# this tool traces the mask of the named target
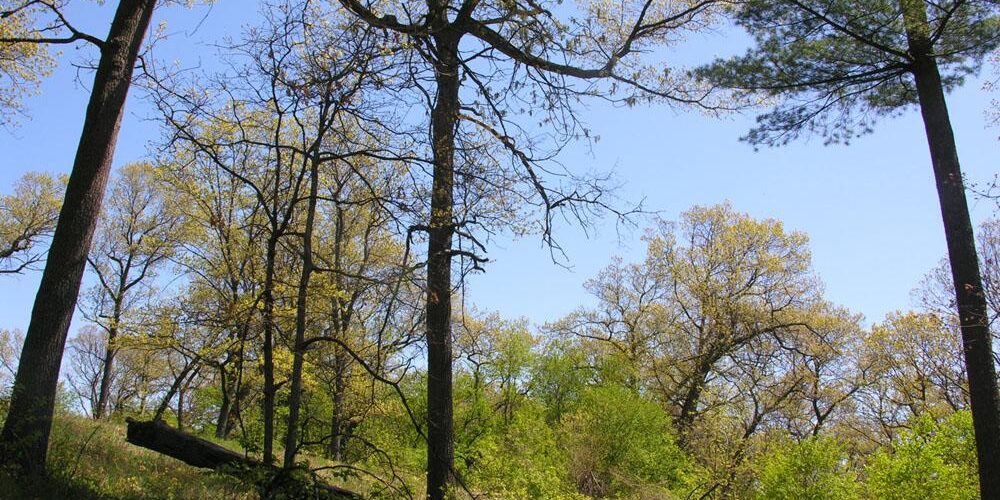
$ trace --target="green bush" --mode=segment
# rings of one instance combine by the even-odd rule
[[[756,466],[758,485],[756,497],[762,500],[845,500],[858,498],[857,476],[850,467],[845,452],[833,438],[817,437],[797,442],[787,442],[779,444],[762,457]]]
[[[605,497],[638,496],[667,496],[670,490],[682,489],[692,468],[689,459],[676,443],[669,416],[659,404],[645,399],[633,391],[617,386],[590,388],[584,392],[576,409],[564,417],[561,429],[561,440],[568,457],[568,469],[580,492],[590,496]]]
[[[928,417],[920,418],[913,422],[913,427],[902,435],[891,451],[883,450],[877,452],[866,468],[868,497],[889,500],[961,500],[978,498],[977,460],[971,414],[963,410],[938,423]]]

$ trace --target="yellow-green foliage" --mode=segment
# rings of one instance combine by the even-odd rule
[[[868,476],[868,497],[889,500],[971,500],[979,497],[979,486],[977,474],[977,463],[971,414],[968,410],[955,413],[939,424],[927,416],[916,419],[911,430],[903,434],[892,451],[880,450],[872,459],[865,471]]]
[[[801,499],[824,500],[846,500],[858,498],[857,475],[850,469],[846,454],[839,444],[832,438],[818,437],[806,439],[800,442],[787,442],[778,445],[761,459],[757,467],[759,471],[757,498],[764,500],[794,500]]]
[[[556,435],[544,421],[544,409],[539,405],[527,405],[514,414],[509,425],[502,432],[487,434],[475,444],[474,448],[465,453],[469,465],[466,477],[476,491],[483,492],[486,498],[563,499],[579,499],[586,498],[578,493],[566,476],[567,464],[566,454],[558,446]]]
[[[20,43],[8,44],[0,44],[0,126],[13,124],[17,113],[23,112],[23,99],[37,92],[41,79],[49,75],[54,65],[46,45],[31,43]],[[35,8],[18,9],[15,14],[4,18],[0,23],[0,38],[38,38],[38,32],[33,28]],[[0,0],[0,11],[5,11],[23,3],[6,0]]]
[[[583,394],[578,408],[564,418],[560,431],[562,444],[568,456],[569,472],[581,492],[597,497],[636,498],[675,498],[671,491],[687,491],[695,470],[688,458],[675,441],[670,419],[661,406],[626,388],[609,386],[591,388]]]
[[[122,424],[110,422],[97,422],[76,416],[57,416],[54,422],[49,455],[49,470],[52,477],[45,480],[29,481],[0,473],[0,494],[3,498],[22,499],[251,499],[258,498],[252,487],[243,485],[234,479],[189,466],[171,458],[130,444],[125,441],[125,428]]]

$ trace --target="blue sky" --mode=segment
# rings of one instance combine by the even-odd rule
[[[753,116],[708,117],[696,111],[654,106],[620,109],[601,103],[590,103],[579,115],[601,139],[590,154],[582,147],[568,149],[560,160],[570,168],[581,171],[614,169],[624,185],[618,196],[627,201],[645,200],[645,207],[671,220],[693,205],[730,201],[736,209],[758,217],[777,217],[789,228],[809,233],[815,269],[826,285],[827,298],[877,321],[890,311],[912,307],[910,292],[946,252],[926,143],[918,114],[912,109],[899,118],[884,120],[873,134],[846,146],[823,146],[820,139],[757,152],[737,140],[751,125]],[[470,300],[483,309],[497,310],[508,316],[525,316],[536,323],[554,320],[580,305],[592,303],[582,286],[617,254],[631,261],[642,257],[641,228],[619,233],[610,221],[588,236],[573,228],[561,227],[557,236],[567,254],[570,270],[552,263],[549,253],[537,238],[495,240],[486,273],[472,277],[468,287]],[[91,75],[83,72],[78,83],[73,63],[95,56],[92,47],[64,48],[59,69],[44,84],[41,95],[28,101],[31,118],[13,131],[0,131],[0,191],[8,192],[14,180],[28,170],[68,172],[79,136]],[[252,19],[246,0],[220,0],[213,8],[171,8],[159,14],[171,36],[157,51],[158,56],[189,66],[210,65],[215,53],[210,44]],[[981,89],[983,80],[973,80],[948,97],[964,171],[971,181],[987,181],[997,173],[998,129],[987,128],[984,112],[993,97]],[[133,92],[119,141],[115,166],[147,157],[147,143],[160,132],[150,108]],[[0,286],[0,328],[26,328],[39,273],[15,277],[3,277]],[[724,31],[688,42],[681,57],[686,61],[706,61],[713,55],[738,51],[743,38]],[[82,29],[103,35],[110,15],[109,6],[83,2],[69,14]],[[973,218],[978,222],[992,216],[996,205],[986,201],[972,201]],[[982,76],[993,78],[993,69],[986,67]]]

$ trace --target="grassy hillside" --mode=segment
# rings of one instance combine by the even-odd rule
[[[49,467],[52,477],[46,480],[29,483],[0,473],[0,497],[15,499],[231,499],[256,499],[257,495],[252,488],[241,484],[234,479],[192,467],[173,459],[125,442],[125,424],[114,422],[98,422],[75,416],[57,416],[54,424],[49,456]]]

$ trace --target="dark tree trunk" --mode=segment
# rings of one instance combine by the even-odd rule
[[[266,254],[266,263],[263,294],[263,326],[264,334],[263,357],[263,374],[264,382],[262,407],[263,413],[263,455],[265,464],[270,465],[274,463],[273,448],[274,424],[274,403],[276,390],[274,380],[273,350],[274,310],[274,280],[277,240],[276,230],[268,240]]]
[[[333,403],[330,442],[328,449],[328,457],[339,462],[343,460],[343,447],[345,439],[344,404],[346,388],[345,377],[349,358],[347,353],[341,345],[335,343],[333,347],[334,374]],[[344,290],[343,275],[343,248],[345,236],[345,221],[344,210],[339,204],[336,208],[336,223],[333,252],[334,258],[334,280],[337,290]],[[341,341],[346,341],[346,334],[350,320],[353,315],[350,304],[345,302],[341,297],[335,295],[331,314],[334,332]],[[340,188],[336,196],[340,197]]]
[[[228,439],[241,417],[242,403],[249,394],[250,388],[243,381],[243,374],[245,355],[245,345],[251,323],[247,321],[240,328],[238,339],[238,346],[231,352],[235,358],[233,371],[229,377],[233,386],[227,393],[226,399],[229,403],[229,408],[223,420],[221,410],[219,423],[223,424],[221,430],[217,427],[216,436],[222,439]],[[236,295],[234,285],[234,297]]]
[[[233,401],[232,408],[229,419],[226,424],[224,439],[228,439],[237,425],[242,419],[242,411],[243,403],[250,395],[251,387],[244,384],[240,384],[238,389],[235,393],[235,397]]]
[[[453,226],[454,147],[459,105],[459,91],[458,35],[449,27],[435,34],[438,59],[436,67],[437,98],[431,114],[434,165],[427,263],[426,327],[428,384],[428,450],[427,497],[436,500],[443,500],[450,485],[454,483],[454,450],[452,370],[451,301],[452,288],[451,273]],[[446,13],[441,12],[442,22],[447,20]]]
[[[911,54],[915,57],[912,68],[930,151],[945,233],[955,292],[970,393],[970,403],[976,440],[981,497],[985,499],[1000,499],[1000,400],[988,321],[988,310],[981,277],[974,235],[959,160],[938,66],[932,55],[926,13],[922,2],[916,7],[904,8]]]
[[[110,389],[113,376],[113,365],[116,353],[116,349],[111,345],[117,336],[117,328],[113,327],[109,330],[105,355],[103,362],[102,373],[99,392],[94,414],[94,419],[100,419],[104,417],[110,393]]]
[[[331,421],[331,439],[328,454],[330,459],[337,461],[343,461],[343,448],[345,436],[345,427],[344,423],[345,411],[345,399],[346,385],[345,377],[347,360],[340,346],[335,346],[334,360],[335,364],[335,374],[333,400],[333,413]]]
[[[36,297],[15,380],[10,408],[0,439],[3,461],[17,465],[29,473],[40,473],[44,470],[59,372],[67,334],[78,296],[80,285],[107,182],[126,98],[139,51],[156,4],[156,0],[122,0],[118,6],[107,38],[103,45],[81,136],[57,226],[53,236],[45,268]]]
[[[178,392],[186,379],[188,374],[196,365],[198,361],[194,361],[183,368],[180,374],[177,376],[154,413],[153,420],[157,421],[162,420],[162,417],[169,407],[169,403]]]
[[[169,427],[164,423],[156,420],[147,422],[137,421],[130,417],[126,419],[127,425],[127,441],[132,444],[152,450],[175,458],[195,467],[213,468],[232,463],[246,464],[251,465],[257,463],[241,454],[211,442]]]
[[[216,423],[215,434],[216,438],[224,439],[226,435],[232,407],[231,389],[230,389],[225,366],[220,366],[220,377],[221,401],[219,412]]]
[[[177,423],[176,425],[178,430],[184,430],[184,396],[187,388],[182,385],[178,390],[177,395],[177,400],[176,415]]]
[[[704,388],[707,378],[716,360],[706,358],[696,366],[696,371],[691,377],[690,385],[686,388],[679,411],[676,422],[679,443],[682,447],[687,448],[689,444],[688,439],[688,435],[694,422],[694,419],[697,414],[697,410]]]
[[[319,158],[314,158],[311,165],[308,204],[303,237],[302,260],[302,268],[297,293],[295,333],[293,348],[293,364],[290,382],[289,411],[286,433],[283,465],[286,469],[293,467],[298,445],[297,439],[302,392],[302,374],[305,351],[304,345],[307,322],[307,305],[310,280],[314,269],[312,254],[312,244],[318,195]]]
[[[123,314],[122,310],[129,276],[129,265],[126,265],[118,280],[117,288],[112,298],[114,302],[106,344],[106,353],[103,361],[102,374],[98,398],[94,415],[95,420],[105,417],[113,376],[114,362],[117,350],[114,344],[119,332],[118,326]],[[131,264],[131,256],[127,261]]]

